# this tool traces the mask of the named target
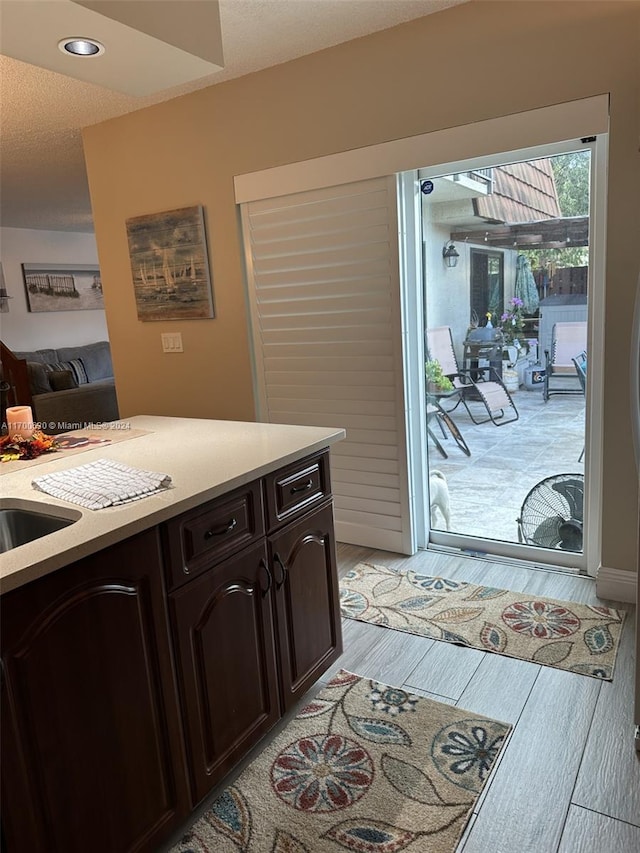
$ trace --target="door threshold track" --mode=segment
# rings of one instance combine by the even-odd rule
[[[582,577],[592,582],[596,580],[580,569],[572,569],[565,566],[557,566],[551,563],[534,562],[501,555],[496,555],[477,549],[465,549],[431,543],[424,550],[453,555],[468,559],[474,559],[492,563],[500,563],[518,568],[525,568],[555,574],[562,573],[574,577]]]

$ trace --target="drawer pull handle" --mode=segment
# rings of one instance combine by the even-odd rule
[[[301,486],[295,487],[291,487],[290,492],[291,494],[295,494],[301,492],[307,491],[313,487],[313,482],[310,478],[306,483]]]
[[[274,564],[278,564],[281,568],[282,572],[280,580],[276,580],[276,590],[278,590],[282,587],[286,580],[288,573],[287,567],[282,560],[279,554],[276,552],[274,555]]]
[[[264,568],[267,575],[267,586],[263,591],[261,588],[261,596],[264,598],[268,593],[271,588],[273,581],[272,575],[264,558],[260,558],[260,567]]]
[[[211,529],[204,533],[204,538],[207,540],[212,538],[218,536],[224,535],[232,531],[237,525],[237,521],[235,517],[224,527],[216,530]]]

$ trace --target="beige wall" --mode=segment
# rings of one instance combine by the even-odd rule
[[[605,453],[603,563],[609,567],[633,570],[637,563],[637,486],[629,427],[628,354],[633,293],[638,271],[640,172],[639,142],[640,5],[636,2],[473,2],[84,130],[84,141],[108,321],[121,409],[125,416],[140,412],[252,420],[253,406],[241,245],[233,191],[233,175],[603,93],[611,93],[611,112],[606,319]],[[125,221],[128,217],[200,203],[205,207],[217,318],[209,321],[141,323],[137,320],[127,252]],[[180,329],[184,342],[184,355],[162,355],[159,332]]]

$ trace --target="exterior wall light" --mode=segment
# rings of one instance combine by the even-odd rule
[[[457,264],[460,256],[452,240],[450,241],[443,247],[442,255],[445,263],[448,268],[454,268]]]

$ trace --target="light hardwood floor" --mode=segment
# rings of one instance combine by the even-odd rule
[[[513,731],[458,847],[460,853],[640,853],[640,758],[633,745],[634,615],[631,605],[609,601],[605,603],[628,611],[612,683],[510,658],[426,639],[351,620],[343,620],[344,654],[323,681],[339,667],[513,724]],[[600,603],[592,580],[569,574],[431,552],[409,557],[347,545],[337,546],[340,576],[362,560],[405,571],[409,568],[436,575],[584,603]]]

